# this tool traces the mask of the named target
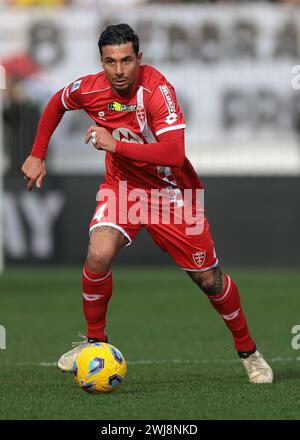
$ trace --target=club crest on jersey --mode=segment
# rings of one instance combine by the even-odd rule
[[[74,82],[71,88],[70,93],[74,92],[76,90],[80,87],[81,81],[82,80],[77,80],[79,81]]]
[[[136,113],[137,119],[142,123],[144,123],[146,119],[146,117],[145,110],[143,106],[139,104],[138,106],[137,104]]]
[[[202,267],[205,261],[206,255],[206,251],[200,250],[202,251],[200,251],[196,253],[192,254],[193,260],[194,262],[199,268]]]
[[[128,112],[135,111],[137,107],[136,105],[128,105],[122,104],[116,101],[112,102],[114,103],[109,103],[107,106],[108,110],[120,112]]]

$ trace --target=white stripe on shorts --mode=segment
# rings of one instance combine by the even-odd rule
[[[90,235],[92,230],[100,226],[109,226],[118,230],[129,240],[129,244],[128,242],[124,247],[125,247],[129,246],[132,242],[131,238],[130,237],[124,229],[120,226],[113,223],[107,222],[99,222],[91,227],[89,231]]]
[[[217,266],[218,264],[218,258],[215,263],[212,265],[206,268],[200,269],[189,269],[181,267],[181,269],[189,272],[204,272],[209,270]]]

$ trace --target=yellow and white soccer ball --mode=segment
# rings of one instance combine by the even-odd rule
[[[85,391],[93,394],[113,392],[120,388],[120,387],[124,381],[127,369],[125,359],[121,352],[117,348],[110,344],[97,342],[90,345],[82,350],[74,363],[73,370],[76,383]]]

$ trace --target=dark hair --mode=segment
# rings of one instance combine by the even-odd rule
[[[99,51],[102,56],[102,47],[109,45],[118,45],[125,44],[132,41],[134,52],[138,56],[139,48],[139,37],[131,27],[127,24],[123,24],[111,25],[107,26],[105,30],[101,34],[98,43]]]

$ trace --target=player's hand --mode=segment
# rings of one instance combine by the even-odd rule
[[[99,150],[104,150],[110,152],[115,152],[116,146],[116,139],[111,135],[109,131],[102,127],[94,126],[90,126],[86,133],[86,137],[85,142],[87,143],[91,140],[92,140],[94,147]]]
[[[27,187],[30,192],[33,188],[35,184],[39,190],[42,186],[43,179],[46,174],[46,169],[44,160],[31,156],[29,156],[25,161],[23,165],[21,170],[25,179],[28,181]]]

